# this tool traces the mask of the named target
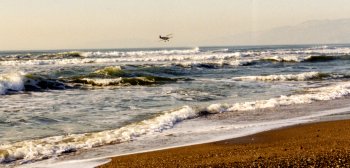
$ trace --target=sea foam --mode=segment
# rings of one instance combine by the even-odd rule
[[[9,93],[13,93],[23,91],[40,91],[52,89],[55,90],[62,90],[67,88],[69,87],[62,82],[56,79],[51,79],[47,77],[38,75],[24,73],[24,72],[19,71],[17,72],[8,73],[4,74],[0,74],[0,95],[4,95]]]
[[[66,135],[50,137],[34,140],[29,140],[0,146],[0,162],[8,162],[17,160],[21,160],[23,162],[36,160],[50,157],[60,155],[63,153],[74,151],[81,149],[87,149],[108,144],[120,143],[137,139],[137,137],[148,134],[151,134],[172,128],[175,124],[182,121],[200,116],[203,114],[213,113],[212,114],[225,112],[244,111],[277,107],[297,104],[310,103],[318,101],[330,100],[343,97],[350,94],[350,82],[343,82],[333,85],[324,87],[309,89],[305,91],[305,94],[299,94],[287,96],[282,95],[282,96],[265,100],[260,100],[248,102],[229,104],[213,104],[203,108],[193,108],[189,106],[184,106],[178,109],[164,112],[152,118],[139,122],[127,125],[123,127],[112,130],[91,133]]]
[[[263,100],[231,104],[214,104],[207,107],[208,112],[225,112],[242,111],[246,111],[260,109],[270,108],[282,106],[311,103],[316,101],[320,101],[331,100],[350,95],[350,82],[341,82],[331,86],[316,88],[305,90],[306,94],[300,94],[292,95],[288,96],[282,95],[280,97]]]
[[[191,54],[195,54],[200,52],[200,48],[196,47],[192,49],[186,49],[182,50],[178,49],[168,50],[157,50],[131,51],[109,51],[105,52],[101,51],[93,52],[87,52],[79,53],[83,56],[88,57],[96,57],[117,56],[124,56],[122,57],[129,56],[143,56],[148,55],[146,56],[163,55],[176,55]]]
[[[15,72],[11,73],[5,74],[0,74],[0,95],[6,94],[9,91],[22,91],[24,88],[24,73],[20,72]]]
[[[13,144],[0,146],[0,163],[5,162],[13,161],[21,159],[24,161],[36,160],[56,155],[59,155],[65,152],[74,151],[78,149],[86,149],[107,144],[124,142],[132,140],[137,137],[145,134],[163,131],[161,130],[172,128],[174,124],[183,120],[198,116],[195,110],[188,106],[185,106],[180,109],[166,112],[156,117],[136,123],[134,123],[118,129],[93,133],[79,134],[73,134],[65,136],[57,136],[34,140],[31,140],[19,142]]]
[[[250,76],[236,77],[232,79],[237,80],[243,80],[260,81],[304,81],[309,80],[322,78],[320,77],[324,76],[328,76],[328,75],[318,72],[304,72],[306,73],[294,74],[273,75],[261,76]]]
[[[12,66],[19,65],[57,65],[80,64],[103,63],[122,63],[120,62],[135,63],[145,62],[152,63],[169,63],[179,61],[200,62],[217,61],[224,60],[224,61],[232,59],[237,59],[242,55],[238,53],[209,53],[191,54],[157,55],[145,56],[141,55],[141,56],[117,57],[89,57],[62,59],[42,59],[20,60],[14,60],[0,61],[0,65],[8,65]]]
[[[23,57],[15,55],[9,55],[3,56],[0,60],[0,65],[54,65],[77,64],[102,63],[121,62],[126,62],[130,63],[135,62],[161,62],[174,61],[183,62],[185,61],[197,64],[201,62],[204,63],[208,61],[216,61],[232,59],[239,60],[243,58],[248,58],[252,61],[294,62],[303,62],[307,61],[309,62],[315,60],[320,61],[323,57],[327,60],[340,59],[350,59],[345,57],[350,55],[350,47],[336,48],[322,48],[294,49],[283,49],[259,51],[253,50],[245,50],[229,51],[227,48],[223,49],[216,49],[204,51],[197,47],[192,49],[172,49],[156,50],[122,51],[114,50],[116,51],[99,51],[81,52],[77,51],[46,54],[38,56],[24,55]]]

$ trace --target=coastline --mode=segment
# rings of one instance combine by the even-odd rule
[[[158,136],[143,137],[142,141],[132,141],[125,143],[104,146],[87,150],[82,150],[71,153],[68,153],[59,157],[22,165],[19,167],[70,167],[83,164],[86,167],[93,167],[107,163],[112,158],[117,158],[125,156],[131,156],[146,153],[151,153],[159,151],[163,151],[180,148],[184,148],[204,144],[209,144],[229,140],[241,139],[240,137],[254,136],[260,133],[288,128],[307,124],[318,123],[350,119],[349,97],[343,97],[345,98],[327,101],[320,101],[309,104],[301,104],[293,106],[281,106],[277,108],[255,111],[259,113],[265,113],[278,114],[283,111],[288,111],[294,114],[296,118],[281,120],[277,122],[269,122],[262,124],[257,128],[249,128],[238,134],[234,132],[236,128],[232,129],[227,129],[219,130],[223,127],[218,128],[215,132],[211,131],[205,135],[194,133],[188,134],[177,134],[179,128],[181,130],[183,126],[188,127],[210,128],[211,121],[217,120],[221,123],[236,125],[235,120],[231,121],[235,116],[231,113],[221,113],[214,115],[210,115],[188,121],[183,122],[172,129],[164,131]],[[304,110],[308,110],[311,116],[300,116]],[[191,141],[182,141],[188,139],[189,135],[192,137]],[[341,134],[349,134],[347,129],[347,132]],[[115,166],[119,167],[122,165],[112,165]],[[144,167],[142,166],[132,166],[135,167]],[[198,140],[199,134],[201,136]],[[205,127],[206,125],[210,127]]]
[[[9,54],[5,52],[0,75],[5,77],[4,104],[6,108],[1,125],[2,129],[0,159],[1,165],[29,165],[40,163],[55,163],[111,157],[212,142],[250,135],[260,132],[297,124],[316,121],[328,116],[343,119],[350,115],[350,88],[347,58],[343,60],[339,55],[348,54],[349,46],[340,47],[291,46],[287,47],[268,47],[239,49],[235,47],[204,48],[164,49],[107,50],[101,51],[87,50],[80,53],[53,51]],[[26,67],[27,71],[17,70],[13,73],[9,71],[14,65]],[[311,52],[315,54],[312,58],[307,55]],[[37,87],[40,82],[44,86]],[[32,100],[28,106],[28,99]],[[120,81],[124,78],[126,83]],[[75,65],[81,65],[77,69]]]
[[[101,166],[98,168],[117,167],[210,167],[240,167],[279,166],[283,167],[290,166],[314,166],[319,167],[326,166],[337,167],[335,166],[346,167],[350,167],[350,120],[338,120],[336,121],[325,121],[313,123],[300,124],[263,132],[243,137],[230,139],[221,141],[196,145],[168,149],[150,152],[113,157],[111,162]]]

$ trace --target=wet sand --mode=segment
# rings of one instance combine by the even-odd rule
[[[116,157],[112,158],[111,162],[101,166],[101,168],[120,167],[328,167],[350,167],[350,120],[342,120],[340,121],[330,121],[298,125],[260,133],[244,137],[204,144],[176,148],[157,151]]]

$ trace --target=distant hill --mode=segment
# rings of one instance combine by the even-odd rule
[[[280,44],[313,44],[336,43],[350,43],[350,19],[340,19],[338,20],[318,20],[308,21],[294,26],[290,26],[280,27],[272,29],[266,31],[246,33],[236,35],[232,36],[225,40],[230,41],[231,44],[242,45],[246,44],[249,45],[253,45]]]

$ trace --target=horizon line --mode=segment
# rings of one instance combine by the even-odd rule
[[[229,45],[206,45],[190,46],[186,46],[162,47],[153,46],[151,47],[119,47],[113,48],[109,47],[103,48],[72,48],[52,49],[24,49],[4,50],[0,50],[0,52],[38,52],[43,51],[41,52],[48,51],[71,51],[78,50],[76,51],[83,50],[115,50],[130,49],[128,50],[137,49],[167,49],[171,48],[175,49],[186,48],[193,48],[197,47],[201,48],[220,47],[260,47],[279,46],[303,46],[322,45],[350,45],[350,41],[349,43],[314,43],[294,44],[249,44]]]

